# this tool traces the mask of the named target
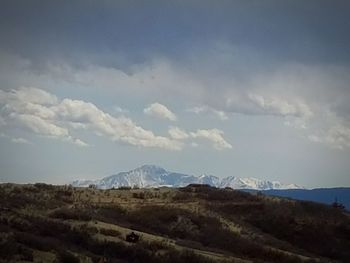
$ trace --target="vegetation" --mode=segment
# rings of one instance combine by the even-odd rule
[[[161,188],[157,189],[124,189],[102,190],[91,187],[85,189],[41,184],[29,185],[2,184],[0,188],[0,262],[99,262],[103,257],[110,262],[331,262],[350,262],[350,219],[346,211],[310,202],[304,202],[247,193],[230,189],[218,189],[208,186],[194,185],[178,189]],[[134,231],[141,239],[135,243],[126,242],[126,236]]]

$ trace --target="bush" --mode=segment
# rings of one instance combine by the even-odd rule
[[[270,204],[264,206],[262,210],[258,213],[247,215],[247,221],[264,232],[270,234],[279,239],[284,240],[297,247],[322,256],[339,260],[350,259],[350,253],[347,248],[350,244],[348,237],[343,233],[339,232],[338,228],[341,224],[343,230],[350,229],[350,222],[341,214],[323,205],[310,202],[297,202],[292,206],[286,201],[281,201],[280,203]]]
[[[49,237],[44,237],[28,233],[20,232],[16,232],[15,234],[15,238],[17,242],[25,245],[29,247],[43,251],[49,251],[54,248],[59,247],[60,244],[59,241],[53,238]]]
[[[133,198],[140,199],[145,199],[145,193],[143,192],[139,192],[141,193],[134,193],[132,194]]]
[[[35,183],[34,186],[35,187],[40,190],[44,190],[49,191],[55,190],[55,186],[50,184],[40,183]]]
[[[258,197],[255,196],[249,193],[237,190],[220,189],[214,188],[196,188],[195,191],[198,197],[210,201],[236,201],[234,202],[241,201],[245,202],[252,201],[259,201]]]
[[[147,242],[143,241],[142,244],[142,246],[148,250],[149,250],[153,252],[158,252],[160,250],[168,249],[171,247],[166,243],[168,242],[162,241],[155,241]]]
[[[178,191],[180,192],[176,192],[176,194],[171,198],[175,201],[180,201],[189,200],[189,199],[193,200],[193,196],[190,192],[182,191]]]
[[[66,220],[70,219],[82,221],[89,221],[93,218],[92,217],[88,212],[81,210],[77,210],[66,208],[59,208],[51,213],[50,216],[50,217],[55,218]]]
[[[107,229],[101,228],[100,231],[101,234],[109,236],[115,236],[113,237],[120,236],[121,236],[121,233],[119,231],[112,229]]]
[[[130,190],[133,188],[126,186],[122,186],[117,189],[119,190]]]
[[[162,262],[183,263],[181,262],[192,263],[212,263],[217,262],[197,254],[189,250],[185,250],[180,252],[173,250],[171,250],[162,257]]]
[[[125,221],[126,217],[126,210],[123,208],[119,206],[113,205],[114,206],[110,206],[102,207],[98,208],[97,213],[96,212],[97,219],[111,223],[113,223],[121,221]]]
[[[78,258],[74,255],[71,253],[67,251],[60,251],[57,256],[60,263],[78,263],[80,262],[79,258]]]
[[[1,242],[0,243],[0,259],[3,259],[7,261],[11,262],[11,259],[16,256],[18,260],[19,259],[26,261],[33,261],[33,251],[17,243],[13,238],[9,238],[8,240]]]

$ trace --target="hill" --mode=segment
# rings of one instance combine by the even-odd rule
[[[0,188],[0,262],[174,262],[350,262],[350,215],[339,209],[316,203],[292,200],[244,192],[228,188],[222,189],[196,184],[181,188],[170,188],[134,189],[126,188],[105,190],[90,188],[76,188],[69,186],[55,186],[42,184],[26,185],[2,184]]]

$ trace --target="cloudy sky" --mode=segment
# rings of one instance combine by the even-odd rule
[[[223,176],[253,177],[298,184],[310,187],[350,186],[350,1],[297,0],[177,1],[10,1],[0,1],[0,181],[65,183],[77,179],[92,179],[135,168],[144,164],[156,164],[170,170],[198,175],[203,173]]]

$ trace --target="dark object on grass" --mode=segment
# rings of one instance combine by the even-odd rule
[[[133,232],[129,233],[131,234],[126,235],[126,241],[133,243],[135,243],[139,241],[140,238],[141,237]]]

